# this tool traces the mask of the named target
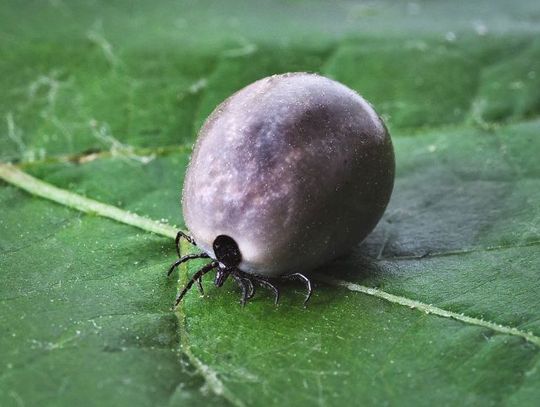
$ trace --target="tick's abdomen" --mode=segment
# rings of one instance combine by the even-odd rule
[[[274,76],[260,80],[236,93],[220,105],[208,119],[201,130],[186,176],[183,194],[183,208],[186,225],[201,248],[213,257],[212,244],[217,235],[228,235],[237,242],[242,256],[241,270],[250,273],[271,276],[294,272],[308,271],[344,253],[363,240],[380,219],[390,197],[394,175],[394,157],[390,139],[384,125],[369,104],[355,92],[337,82],[317,75],[299,73]]]

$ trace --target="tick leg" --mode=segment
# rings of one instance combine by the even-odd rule
[[[252,298],[254,298],[253,297],[255,293],[255,287],[252,281],[249,277],[242,277],[246,283],[246,284],[248,288],[248,293],[247,298],[248,300]]]
[[[248,288],[244,279],[235,273],[231,275],[240,287],[242,291],[241,305],[244,307],[248,299]]]
[[[199,291],[202,297],[203,295],[204,297],[204,290],[202,284],[202,278],[198,278],[200,279],[197,279],[197,283]]]
[[[200,279],[203,276],[214,268],[218,267],[219,263],[214,261],[204,266],[195,273],[177,297],[175,302],[174,307],[178,306],[178,305],[182,299],[196,281]]]
[[[188,242],[195,246],[198,246],[193,238],[182,231],[180,229],[177,234],[175,240],[175,244],[177,253],[179,258],[181,257],[180,248],[180,242],[181,238],[185,238]]]
[[[252,276],[252,279],[260,285],[273,291],[275,296],[275,305],[278,305],[280,294],[279,289],[268,280],[267,279],[260,276]]]
[[[307,292],[306,298],[305,298],[304,302],[304,306],[305,308],[312,294],[312,285],[310,280],[304,275],[300,273],[294,273],[292,274],[281,277],[286,280],[292,280],[294,279],[302,281],[306,284]]]
[[[205,253],[200,253],[196,254],[189,254],[182,257],[175,261],[171,266],[166,276],[170,276],[174,270],[176,268],[183,263],[190,260],[194,259],[205,258],[210,258],[208,257],[210,256]]]
[[[255,294],[256,289],[254,283],[251,278],[252,276],[249,274],[244,272],[237,268],[235,269],[234,269],[233,273],[240,277],[245,283],[247,287],[247,300],[248,300],[252,299]]]

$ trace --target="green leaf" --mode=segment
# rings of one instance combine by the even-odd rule
[[[540,397],[540,163],[540,43],[537,38],[539,12],[535,1],[446,3],[246,2],[97,2],[4,3],[0,8],[0,84],[1,88],[0,179],[0,327],[0,405],[131,405],[536,405]],[[352,253],[316,271],[317,288],[308,309],[302,308],[303,286],[285,284],[281,305],[274,308],[270,293],[261,290],[243,310],[238,304],[239,290],[230,282],[218,291],[208,277],[204,298],[192,289],[176,313],[170,309],[178,289],[202,261],[166,279],[166,269],[174,259],[174,225],[184,227],[179,202],[183,178],[197,129],[217,104],[239,88],[265,75],[300,70],[320,72],[352,87],[369,99],[388,122],[396,149],[397,177],[392,201],[377,229]]]

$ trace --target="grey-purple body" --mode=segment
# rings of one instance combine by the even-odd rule
[[[242,89],[220,104],[206,121],[200,132],[185,179],[182,202],[186,225],[200,248],[214,258],[212,245],[217,235],[228,235],[237,242],[242,258],[239,269],[247,273],[270,277],[311,270],[343,254],[362,241],[376,225],[388,204],[394,181],[394,153],[386,127],[370,105],[358,94],[340,83],[318,75],[303,73],[293,73],[264,78]]]

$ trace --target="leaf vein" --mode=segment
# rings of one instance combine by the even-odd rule
[[[94,213],[165,237],[174,238],[178,229],[168,224],[161,223],[139,215],[125,211],[119,208],[93,200],[57,187],[37,179],[9,164],[0,163],[0,178],[28,192],[84,212]],[[540,347],[540,338],[532,333],[523,331],[516,328],[507,326],[442,309],[419,301],[388,293],[384,291],[345,281],[319,275],[320,280],[329,284],[342,287],[386,300],[390,302],[412,308],[442,317],[453,319],[461,322],[486,328],[501,333],[520,337]],[[191,351],[185,338],[184,352],[205,378],[216,394],[225,395],[226,390],[214,371],[208,366],[204,365]],[[241,405],[241,401],[234,398],[230,393],[225,396],[234,404]],[[183,315],[180,322],[181,328],[185,330]],[[186,334],[181,336],[187,338]],[[537,241],[530,244],[537,244]]]
[[[123,210],[114,206],[102,203],[54,186],[37,179],[9,164],[0,163],[0,178],[30,193],[87,213],[92,213],[160,235],[171,238],[176,236],[177,228]],[[217,372],[198,359],[191,351],[186,333],[184,317],[181,308],[177,315],[179,319],[179,325],[181,332],[181,349],[205,380],[214,393],[227,399],[236,406],[243,406],[243,402],[232,395],[218,377]]]
[[[514,327],[511,327],[485,320],[446,310],[438,307],[405,297],[392,294],[376,288],[369,287],[354,283],[318,274],[317,279],[328,284],[345,288],[351,291],[358,292],[373,296],[390,302],[438,316],[453,319],[467,324],[479,326],[485,328],[501,333],[521,337],[530,342],[540,347],[540,338],[531,332],[526,332]]]

